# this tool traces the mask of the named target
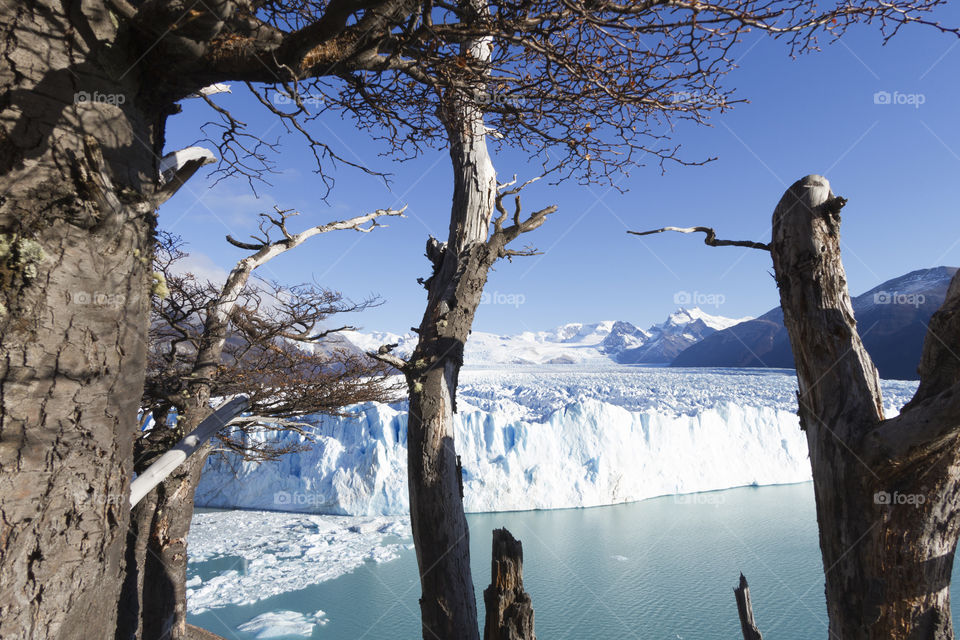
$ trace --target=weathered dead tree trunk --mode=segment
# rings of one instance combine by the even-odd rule
[[[763,640],[762,635],[755,623],[750,595],[749,587],[745,577],[741,572],[739,584],[734,590],[735,597],[742,633],[744,640]]]
[[[841,640],[901,639],[948,640],[953,638],[949,597],[951,572],[960,526],[958,496],[960,403],[960,276],[953,279],[944,304],[931,320],[919,369],[921,384],[915,396],[898,417],[884,420],[877,373],[857,333],[840,254],[839,212],[845,201],[833,195],[825,177],[809,176],[791,185],[774,211],[772,250],[776,279],[797,368],[800,426],[806,431],[811,460],[825,576],[830,638]]]
[[[422,631],[424,639],[469,640],[479,638],[478,617],[469,557],[469,534],[463,507],[462,480],[454,443],[454,420],[458,374],[463,363],[463,352],[491,265],[501,257],[530,254],[506,249],[507,244],[523,233],[537,229],[557,207],[550,206],[521,219],[518,195],[512,225],[504,227],[508,215],[501,201],[505,196],[518,194],[525,185],[498,192],[495,172],[487,149],[483,113],[471,97],[451,91],[439,114],[448,136],[454,183],[448,240],[444,244],[431,237],[427,242],[426,255],[433,265],[433,274],[423,283],[428,292],[427,305],[418,330],[419,342],[408,362],[383,352],[369,354],[399,368],[406,376],[409,399],[408,436],[408,475],[412,529],[421,580]],[[482,38],[465,47],[471,57],[481,61],[490,58],[490,43]],[[492,221],[495,209],[500,214]]]
[[[521,542],[513,537],[506,528],[493,530],[491,573],[491,584],[484,592],[484,598],[486,613],[484,640],[535,640],[534,619],[534,612],[530,595],[523,588],[523,555]]]

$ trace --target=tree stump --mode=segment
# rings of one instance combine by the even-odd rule
[[[522,545],[506,528],[493,530],[491,584],[484,592],[484,599],[486,610],[486,619],[483,640],[535,640],[534,623],[534,613],[530,595],[524,591],[522,579],[523,565]]]
[[[734,588],[734,592],[744,640],[763,640],[762,635],[755,623],[752,608],[748,584],[745,577],[741,572],[739,586]]]

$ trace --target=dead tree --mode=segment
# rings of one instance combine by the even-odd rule
[[[960,276],[953,277],[944,303],[930,321],[919,368],[920,388],[895,418],[885,418],[877,372],[857,332],[840,251],[840,212],[847,200],[834,195],[826,178],[811,174],[788,188],[774,211],[771,249],[775,275],[797,369],[799,417],[810,451],[831,638],[877,640],[884,638],[942,640],[953,639],[949,592],[952,568],[960,527],[960,500],[958,496],[960,453],[960,356]]]
[[[248,243],[229,238],[231,243],[252,253],[238,262],[221,288],[178,271],[178,263],[184,256],[175,237],[162,233],[154,265],[166,295],[155,296],[148,373],[142,405],[154,414],[154,426],[135,442],[135,469],[139,474],[211,413],[209,401],[212,396],[247,395],[252,417],[234,422],[217,436],[220,446],[251,460],[268,460],[293,451],[243,437],[248,432],[260,430],[291,430],[309,436],[296,418],[311,413],[338,413],[351,403],[390,399],[385,367],[361,354],[337,350],[304,351],[304,345],[319,346],[337,329],[320,330],[318,326],[337,313],[362,310],[367,304],[346,303],[338,293],[312,286],[284,287],[268,282],[250,282],[256,268],[318,234],[345,229],[369,232],[382,216],[400,215],[399,211],[383,210],[345,221],[319,225],[295,234],[286,228],[292,212],[263,215],[260,235]],[[134,507],[127,551],[127,574],[119,607],[117,640],[182,639],[186,637],[186,539],[193,513],[193,495],[212,443],[202,446],[152,491],[155,495]]]
[[[523,588],[523,555],[521,542],[513,537],[506,528],[493,530],[493,541],[491,571],[491,585],[483,592],[486,611],[486,619],[483,640],[536,640],[534,625],[534,612],[530,595]]]
[[[742,633],[744,640],[763,640],[762,635],[755,624],[750,595],[749,586],[744,575],[741,573],[738,587],[734,587],[734,591],[741,628]]]

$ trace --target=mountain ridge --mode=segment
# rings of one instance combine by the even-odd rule
[[[917,270],[886,281],[851,299],[861,337],[882,378],[912,380],[918,377],[916,370],[930,317],[943,303],[950,280],[957,271],[956,267],[941,266]],[[794,362],[781,308],[776,307],[758,317],[714,333],[680,352],[670,365],[677,367],[758,367],[793,368]]]

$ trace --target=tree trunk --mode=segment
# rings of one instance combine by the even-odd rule
[[[408,469],[412,528],[420,570],[422,591],[421,604],[424,637],[465,640],[478,637],[478,620],[469,557],[469,535],[462,502],[461,475],[454,444],[453,414],[456,410],[456,387],[464,349],[491,261],[485,240],[495,193],[495,176],[482,139],[451,142],[451,156],[454,160],[455,188],[449,241],[444,248],[435,242],[428,252],[437,254],[436,270],[429,284],[429,302],[420,327],[420,339],[411,361],[414,368],[409,375]]]
[[[150,530],[157,505],[157,490],[151,490],[131,511],[131,518],[127,538],[125,557],[125,575],[118,606],[118,616],[115,640],[142,640],[142,622],[144,575]]]
[[[194,494],[202,470],[211,448],[209,442],[188,459],[157,487],[157,507],[151,524],[147,547],[148,551],[144,567],[145,580],[143,587],[142,640],[187,640],[189,636],[186,621],[186,573],[188,560],[186,537],[189,530],[194,510]]]
[[[917,394],[897,418],[884,421],[878,376],[858,336],[840,256],[839,211],[845,201],[834,196],[827,181],[819,176],[808,176],[789,187],[774,212],[772,252],[777,282],[797,368],[800,426],[806,431],[810,453],[826,585],[830,637],[839,640],[864,639],[953,639],[949,602],[949,584],[958,535],[958,463],[957,430],[960,425],[960,392],[954,354],[960,333],[960,279],[955,278],[943,307],[931,321],[920,369],[922,383]]]
[[[188,559],[186,539],[194,511],[194,495],[204,465],[212,447],[209,443],[203,445],[151,492],[156,494],[156,504],[149,530],[146,556],[139,556],[128,549],[128,556],[141,563],[138,572],[144,576],[139,585],[127,580],[122,604],[138,598],[140,605],[139,636],[126,636],[136,640],[188,640],[186,581]],[[171,448],[184,435],[191,433],[212,411],[209,405],[212,381],[221,362],[223,349],[227,337],[231,313],[252,272],[259,263],[256,258],[247,258],[240,261],[230,273],[220,294],[207,310],[201,342],[190,377],[194,381],[187,385],[188,404],[180,406],[176,426],[170,433],[170,437],[155,445],[151,458],[155,459]],[[129,589],[141,589],[139,596],[128,594]]]
[[[129,510],[127,503],[138,403],[144,379],[146,333],[157,151],[162,147],[163,112],[141,95],[138,72],[124,73],[136,58],[128,45],[100,46],[117,35],[109,8],[97,0],[80,4],[40,0],[28,3],[6,2],[0,9],[0,29],[5,53],[0,60],[0,194],[0,408],[0,638],[112,638],[121,581]]]
[[[484,640],[536,640],[534,629],[534,613],[530,595],[523,589],[523,555],[521,542],[513,537],[506,528],[494,530],[492,554],[491,584],[484,592],[484,598],[486,613]]]

